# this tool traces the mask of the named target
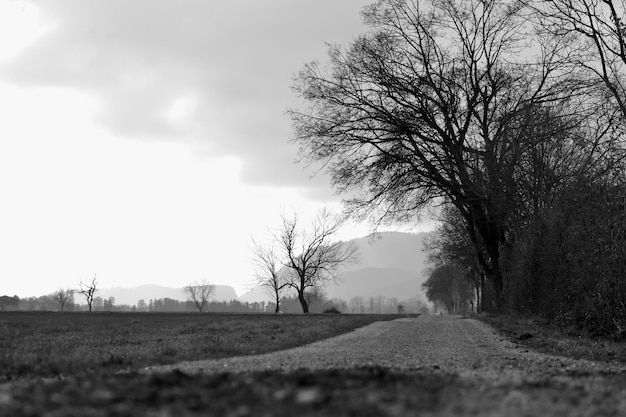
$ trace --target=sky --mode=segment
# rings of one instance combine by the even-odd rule
[[[288,142],[293,133],[285,110],[303,105],[291,90],[293,76],[309,60],[325,61],[327,42],[345,45],[364,30],[359,11],[372,0],[131,0],[88,1],[84,0],[0,0],[0,295],[34,296],[50,293],[61,287],[75,288],[96,276],[100,288],[154,284],[177,287],[207,278],[212,284],[231,285],[240,296],[251,284],[250,238],[262,241],[279,224],[281,212],[295,210],[305,219],[323,207],[340,210],[340,202],[325,175],[312,176],[315,170],[296,163],[298,146]],[[371,231],[368,224],[353,224],[345,228],[339,238],[361,237]]]

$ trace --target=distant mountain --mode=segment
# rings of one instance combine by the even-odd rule
[[[347,301],[352,297],[359,296],[366,298],[380,296],[391,298],[405,299],[415,297],[423,292],[420,290],[421,280],[417,272],[399,268],[364,268],[358,270],[341,273],[336,283],[331,283],[325,287],[326,293],[328,298],[341,298]]]
[[[151,299],[157,299],[168,298],[181,301],[184,301],[188,299],[182,288],[167,287],[150,284],[137,287],[128,288],[122,287],[106,288],[98,291],[96,295],[105,299],[111,297],[115,297],[115,305],[135,305],[140,298],[147,302]],[[211,301],[227,301],[236,300],[237,296],[235,291],[231,286],[219,285],[215,285],[215,295],[211,297]]]
[[[268,292],[265,287],[256,287],[251,289],[239,297],[238,300],[243,303],[246,302],[250,303],[259,302],[265,302],[272,301],[271,293]]]
[[[367,298],[381,295],[390,298],[407,299],[422,295],[421,285],[424,280],[422,273],[425,267],[426,255],[423,250],[426,233],[417,233],[384,232],[353,240],[359,249],[359,257],[358,262],[343,266],[339,273],[337,283],[330,283],[325,288],[327,298],[342,298],[346,301],[355,296]],[[239,300],[243,302],[271,301],[273,297],[263,288],[256,288],[240,296]]]
[[[366,268],[389,268],[404,269],[410,271],[421,272],[424,268],[426,260],[426,255],[423,250],[424,248],[424,240],[429,233],[419,233],[383,232],[352,240],[359,249],[359,263],[348,265],[341,269],[345,271],[356,270]]]

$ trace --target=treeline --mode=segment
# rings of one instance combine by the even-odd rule
[[[402,313],[411,314],[428,312],[429,307],[423,300],[416,298],[399,301],[395,298],[387,298],[382,296],[365,298],[361,297],[354,297],[347,301],[338,298],[328,299],[323,296],[316,295],[309,298],[310,312],[315,313],[334,312],[356,314],[393,314]],[[135,305],[116,304],[114,296],[107,298],[95,297],[92,304],[92,311],[127,312],[198,312],[197,308],[192,301],[181,301],[169,298],[144,300],[140,299]],[[54,295],[46,295],[37,297],[29,297],[21,299],[17,297],[4,297],[0,302],[0,311],[61,311],[60,304]],[[209,301],[203,311],[208,312],[265,313],[274,313],[276,305],[272,302],[242,302],[235,300],[229,301]],[[280,311],[284,313],[295,314],[302,313],[300,301],[296,296],[281,298]],[[89,311],[87,304],[77,304],[73,298],[64,304],[63,311]]]
[[[144,300],[140,299],[135,305],[116,304],[114,297],[105,298],[99,297],[94,297],[92,305],[92,311],[126,312],[194,312],[198,310],[192,301],[181,301],[169,298]],[[21,299],[12,297],[13,302],[0,305],[0,310],[41,311],[60,311],[61,307],[54,294],[35,297],[29,297]],[[258,302],[249,303],[233,300],[229,301],[209,301],[204,311],[215,312],[233,312],[250,313],[273,312],[274,307],[272,303]],[[73,297],[63,306],[63,311],[89,311],[88,305],[76,303]]]
[[[346,209],[357,217],[372,216],[377,222],[411,220],[428,206],[443,207],[442,228],[431,243],[432,269],[424,289],[451,311],[477,310],[537,314],[566,327],[573,327],[600,334],[626,335],[626,34],[626,5],[625,1],[549,0],[422,1],[380,1],[364,10],[363,17],[370,30],[345,48],[331,46],[329,67],[308,64],[296,77],[295,89],[310,106],[303,111],[291,111],[303,159],[328,166],[334,186],[349,197]]]
[[[626,324],[626,265],[624,261],[626,254],[625,216],[626,186],[619,181],[596,177],[594,183],[582,184],[576,179],[564,183],[558,193],[554,189],[551,204],[541,202],[540,209],[523,217],[523,221],[510,221],[505,240],[501,245],[504,309],[508,311],[540,315],[563,326],[573,326],[598,334],[609,334],[623,336]],[[429,299],[439,301],[451,312],[493,310],[494,292],[475,257],[475,246],[467,235],[461,216],[453,207],[447,207],[442,216],[443,223],[427,243],[432,267],[423,287]]]
[[[315,296],[308,299],[309,307],[309,312],[314,313],[334,312],[352,314],[421,314],[429,312],[430,308],[428,304],[419,298],[414,298],[402,300],[395,298],[388,298],[383,296],[371,297],[363,297],[359,296],[353,297],[347,301],[339,298],[327,299],[324,297]],[[296,295],[291,297],[282,297],[280,304],[280,311],[287,313],[302,313],[301,303]],[[275,303],[268,303],[273,307]]]

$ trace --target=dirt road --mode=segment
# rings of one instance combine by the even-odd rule
[[[280,371],[288,374],[298,370],[312,370],[320,372],[369,368],[380,368],[395,374],[409,375],[415,382],[415,390],[424,389],[423,381],[434,376],[446,384],[431,395],[437,396],[430,407],[420,410],[420,415],[456,415],[557,416],[626,415],[626,370],[624,366],[551,356],[529,351],[499,336],[488,326],[478,321],[459,317],[426,315],[415,318],[375,323],[351,333],[294,349],[263,355],[208,361],[188,362],[170,366],[149,368],[148,372],[162,372],[176,369],[186,374],[261,371]],[[412,410],[398,398],[398,405],[390,415],[404,415]],[[397,389],[406,391],[407,387],[403,385]]]

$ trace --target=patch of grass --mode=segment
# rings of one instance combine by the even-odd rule
[[[376,321],[398,318],[394,315],[286,315],[230,314],[140,313],[62,313],[40,312],[1,312],[0,317],[0,381],[26,377],[70,376],[123,370],[132,371],[147,366],[185,361],[264,353],[299,346],[350,331]]]
[[[475,317],[492,326],[511,341],[540,352],[579,359],[588,359],[597,361],[626,363],[626,343],[598,337],[592,337],[584,334],[562,329],[544,319],[533,317],[524,317],[509,315],[494,315],[482,314]]]

